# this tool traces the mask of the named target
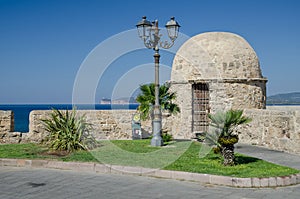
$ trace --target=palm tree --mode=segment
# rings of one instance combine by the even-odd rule
[[[208,116],[211,120],[211,126],[215,128],[215,131],[218,136],[217,140],[215,140],[215,144],[217,144],[224,159],[223,163],[225,166],[230,165],[234,165],[234,146],[238,141],[238,134],[234,131],[237,126],[251,122],[251,118],[243,116],[242,117],[243,111],[244,110],[230,110],[226,112],[219,112],[215,114],[214,115],[210,114]]]
[[[138,109],[141,113],[141,119],[145,120],[150,118],[149,117],[151,112],[152,112],[152,108],[155,103],[155,86],[152,82],[151,84],[145,84],[140,86],[141,94],[137,95],[136,101],[140,103]],[[165,84],[161,85],[159,89],[159,102],[162,110],[166,110],[167,111],[171,114],[175,114],[180,112],[180,109],[177,104],[172,103],[176,98],[176,93],[172,92],[170,92],[170,85],[165,83]]]

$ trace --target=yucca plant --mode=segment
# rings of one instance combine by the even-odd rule
[[[96,142],[94,138],[90,133],[92,129],[92,125],[87,122],[84,115],[80,116],[77,116],[75,108],[71,111],[65,110],[67,111],[62,111],[53,109],[50,115],[49,119],[43,119],[42,122],[46,131],[50,133],[46,139],[46,143],[49,147],[50,150],[71,152],[78,150],[86,150],[94,148],[96,146]]]
[[[207,138],[214,142],[216,144],[224,159],[224,160],[223,164],[227,166],[228,165],[234,165],[234,146],[238,141],[238,135],[235,131],[235,128],[240,125],[248,123],[251,121],[251,118],[243,116],[243,110],[229,110],[226,112],[219,112],[215,114],[209,114],[208,116],[211,120],[210,126],[213,127],[214,131],[211,136],[208,132],[208,134]]]

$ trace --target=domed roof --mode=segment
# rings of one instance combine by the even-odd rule
[[[177,52],[173,61],[171,81],[189,81],[194,80],[217,79],[259,79],[263,78],[262,76],[258,58],[254,50],[245,39],[238,35],[226,32],[207,32],[194,36],[184,43]]]

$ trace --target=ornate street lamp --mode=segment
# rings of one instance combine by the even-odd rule
[[[145,15],[140,22],[136,25],[138,30],[138,36],[142,39],[144,43],[147,48],[153,48],[155,52],[154,54],[155,66],[155,103],[153,111],[152,129],[153,137],[151,141],[151,146],[162,146],[163,142],[161,136],[161,128],[162,120],[160,104],[159,99],[159,62],[160,56],[159,51],[159,47],[167,49],[173,46],[174,42],[178,36],[179,29],[180,25],[176,22],[174,17],[171,17],[171,20],[167,22],[165,26],[167,30],[169,39],[172,41],[162,41],[160,40],[162,36],[159,32],[160,30],[158,26],[158,21],[156,20],[152,23],[147,20]]]

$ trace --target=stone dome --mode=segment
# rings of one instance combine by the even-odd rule
[[[254,50],[246,40],[237,34],[226,32],[207,32],[195,36],[186,41],[177,52],[173,61],[171,81],[175,82],[190,81],[213,79],[243,79],[241,80],[250,79],[263,79],[258,58]]]

